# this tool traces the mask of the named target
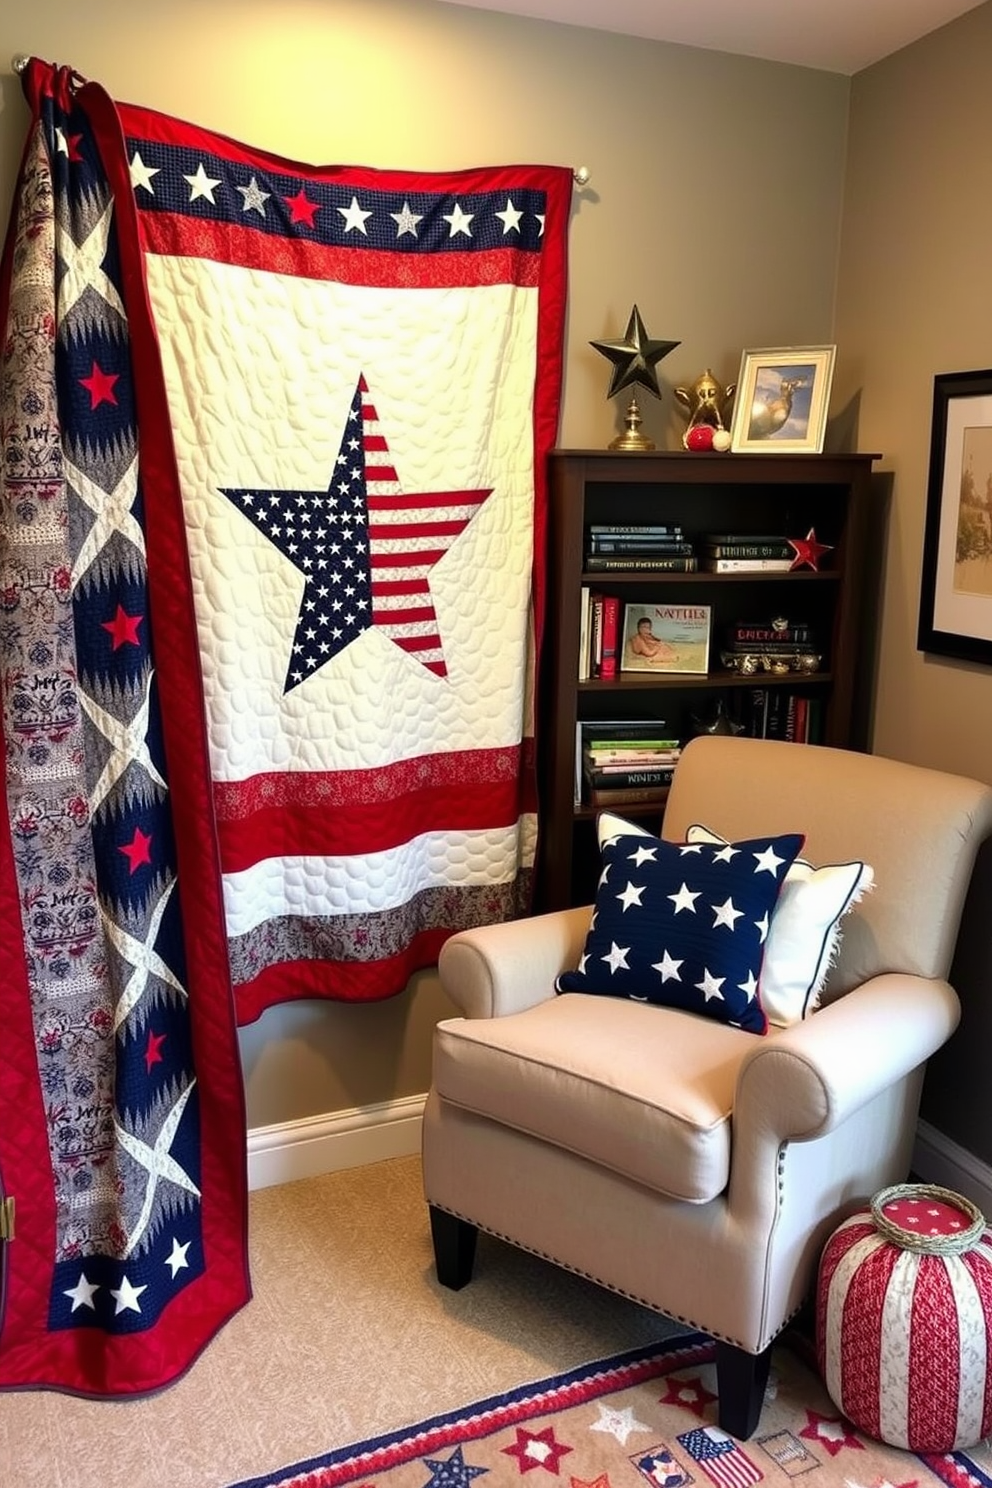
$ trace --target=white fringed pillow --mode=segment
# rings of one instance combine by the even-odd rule
[[[783,1028],[798,1022],[814,1011],[839,945],[841,920],[874,884],[873,868],[860,861],[818,867],[798,858],[788,870],[769,925],[759,981],[759,997],[770,1024]],[[606,811],[598,818],[598,833],[601,843],[620,832],[650,835],[645,830]],[[726,839],[697,823],[689,828],[685,839],[690,843],[725,845]]]

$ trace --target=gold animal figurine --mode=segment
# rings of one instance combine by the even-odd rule
[[[699,376],[691,387],[675,387],[674,395],[682,410],[688,412],[688,424],[682,439],[683,448],[689,448],[689,432],[696,427],[704,424],[716,431],[724,431],[727,427],[724,421],[725,410],[735,391],[735,384],[730,384],[724,389],[708,368]]]

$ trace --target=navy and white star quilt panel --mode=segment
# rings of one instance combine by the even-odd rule
[[[557,978],[557,990],[623,997],[657,1005],[677,1007],[763,1035],[768,1028],[757,990],[767,933],[785,875],[804,844],[803,834],[791,834],[724,845],[670,843],[652,836],[619,833],[602,843],[602,868],[589,932],[578,968]]]

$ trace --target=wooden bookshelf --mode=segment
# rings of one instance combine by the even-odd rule
[[[873,522],[872,463],[880,457],[872,454],[774,455],[556,450],[549,457],[549,543],[548,606],[539,691],[539,758],[541,809],[536,907],[548,910],[591,900],[596,875],[595,808],[574,801],[576,721],[626,717],[655,719],[684,743],[697,731],[695,720],[711,718],[719,698],[730,716],[744,716],[748,688],[792,689],[819,700],[820,742],[837,747],[868,748],[866,691],[871,688],[873,646],[865,625],[873,613],[880,565],[868,561]],[[709,669],[705,675],[620,672],[615,680],[578,680],[580,593],[585,584],[630,602],[705,603],[712,611]],[[585,570],[589,524],[678,523],[691,542],[708,532],[781,533],[803,538],[811,528],[830,549],[815,571],[734,573]],[[721,637],[733,620],[765,621],[777,616],[811,624],[823,662],[816,673],[746,676],[728,670],[720,663]],[[657,829],[663,808],[618,806],[617,811]]]

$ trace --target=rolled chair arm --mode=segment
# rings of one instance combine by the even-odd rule
[[[461,931],[450,938],[441,949],[438,966],[442,986],[463,1015],[470,1018],[501,1016],[525,1010],[554,996],[554,980],[563,971],[577,966],[591,917],[591,907],[587,906]]]
[[[799,1024],[762,1039],[740,1068],[734,1106],[734,1128],[760,1130],[766,1138],[797,1141],[814,1139],[834,1129],[874,1097],[918,1067],[948,1039],[959,1021],[960,1005],[955,991],[943,980],[894,973],[877,976]]]

